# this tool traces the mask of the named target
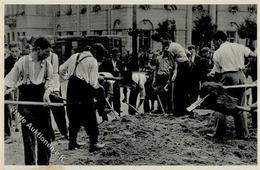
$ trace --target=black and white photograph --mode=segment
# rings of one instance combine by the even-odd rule
[[[257,92],[257,1],[243,4],[228,3],[224,4],[213,3],[180,4],[175,1],[164,3],[100,4],[86,3],[50,4],[43,2],[39,4],[31,4],[19,2],[20,3],[2,4],[4,10],[3,35],[2,43],[4,55],[3,100],[3,146],[2,153],[4,165],[37,166],[43,165],[104,166],[110,165],[137,166],[169,166],[173,168],[179,166],[249,166],[258,167],[257,147],[258,143]]]

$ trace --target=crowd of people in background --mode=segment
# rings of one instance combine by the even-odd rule
[[[120,59],[120,52],[116,49],[112,50],[111,56],[105,56],[106,49],[99,43],[84,47],[80,52],[74,54],[63,64],[59,65],[58,56],[52,51],[50,43],[44,38],[38,38],[34,44],[27,44],[22,51],[17,44],[5,46],[5,83],[6,91],[11,88],[17,89],[5,95],[5,100],[31,100],[51,102],[67,102],[66,111],[64,106],[46,108],[38,106],[18,106],[5,105],[5,143],[11,143],[11,133],[14,108],[19,110],[27,119],[37,123],[36,127],[41,131],[49,142],[55,140],[54,133],[50,123],[50,115],[45,113],[51,111],[62,136],[69,141],[68,149],[72,150],[81,147],[77,142],[77,134],[81,126],[85,127],[90,140],[89,152],[101,149],[105,146],[97,141],[99,133],[96,115],[96,109],[104,122],[108,120],[107,114],[113,110],[120,116],[122,112],[122,101],[128,105],[128,115],[134,115],[141,112],[142,105],[144,113],[159,114],[166,114],[172,116],[192,115],[185,109],[198,99],[201,86],[204,82],[211,81],[221,82],[225,85],[245,84],[244,70],[256,82],[256,54],[248,48],[238,44],[227,42],[225,33],[219,30],[213,38],[214,50],[206,46],[199,49],[193,45],[189,45],[187,49],[166,37],[161,41],[162,49],[155,51],[141,49],[139,55],[139,70],[132,71],[129,66],[129,62],[132,58],[130,52]],[[25,153],[25,164],[36,164],[34,151],[35,145],[33,134],[26,126],[22,125]],[[240,114],[234,118],[238,136],[244,139],[249,137],[246,114]],[[50,151],[38,138],[38,164],[49,164]],[[215,137],[223,137],[225,133],[225,114],[218,112]],[[67,99],[61,97],[60,80],[68,80]],[[229,93],[240,100],[242,105],[244,91],[239,91]],[[252,92],[253,98],[252,102],[256,102],[256,87]],[[257,127],[256,114],[253,115],[253,127]],[[67,131],[66,112],[69,122],[69,126]],[[248,58],[248,64],[244,62],[244,57]],[[19,130],[16,121],[15,132]],[[42,111],[42,117],[38,115]],[[123,93],[121,100],[121,89]]]

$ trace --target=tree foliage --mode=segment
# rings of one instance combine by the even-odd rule
[[[202,47],[206,46],[210,47],[210,43],[212,38],[212,36],[216,29],[216,27],[212,22],[211,16],[207,14],[202,14],[196,18],[193,22],[194,22],[194,28],[193,39],[194,45]]]
[[[257,36],[257,26],[256,22],[250,19],[251,18],[246,18],[244,22],[240,24],[239,23],[238,30],[238,35],[243,39],[247,39],[247,46],[252,49],[254,49],[255,48],[253,44],[253,41],[256,40]]]
[[[158,28],[155,29],[155,32],[151,37],[154,41],[161,42],[161,40],[167,38],[167,37],[174,41],[175,39],[175,33],[176,27],[174,18],[173,20],[168,19],[162,22],[158,23]]]
[[[250,19],[251,18],[246,18],[245,21],[238,26],[238,35],[243,39],[248,38],[246,39],[256,40],[257,34],[257,26],[256,22]]]

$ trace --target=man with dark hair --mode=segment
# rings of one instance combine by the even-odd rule
[[[5,88],[7,93],[7,88],[15,88],[18,86],[20,94],[19,96],[19,100],[24,101],[34,101],[38,102],[45,101],[50,103],[49,95],[53,89],[53,83],[52,79],[53,75],[53,69],[50,63],[45,59],[48,57],[51,50],[51,46],[47,39],[41,37],[41,38],[36,39],[34,46],[34,51],[28,55],[21,58],[17,61],[12,69],[5,78]],[[22,121],[22,132],[24,144],[25,165],[36,165],[35,144],[35,138],[37,138],[37,157],[38,155],[37,164],[40,165],[48,165],[50,159],[51,153],[49,148],[51,140],[51,127],[50,116],[48,108],[43,106],[35,106],[21,105],[18,107],[19,113],[25,118],[23,119],[27,121]]]
[[[198,76],[199,80],[201,83],[201,84],[205,82],[205,81],[209,81],[210,80],[208,76],[208,75],[212,69],[213,68],[213,64],[212,57],[210,55],[210,49],[208,47],[204,47],[201,49],[200,56],[201,57],[199,57],[195,60],[196,68],[198,72]]]
[[[111,73],[114,77],[119,77],[121,72],[123,68],[122,63],[119,58],[120,56],[120,54],[118,50],[117,49],[113,49],[112,52],[112,58],[103,62],[100,66],[100,71],[103,72],[107,72]],[[121,103],[120,98],[120,88],[119,83],[117,80],[113,85],[113,96],[112,101],[113,99],[113,104],[114,110],[120,114]]]
[[[218,31],[213,35],[213,40],[216,50],[213,55],[214,67],[215,74],[218,74],[220,78],[220,82],[224,85],[234,85],[245,84],[245,76],[243,70],[245,67],[244,63],[246,57],[256,57],[256,54],[254,53],[248,48],[240,44],[227,42],[227,38],[226,34],[222,31]],[[238,111],[237,114],[231,114],[234,116],[235,126],[238,138],[247,139],[249,138],[249,133],[247,123],[247,116],[245,112]],[[215,137],[220,138],[224,137],[225,133],[225,114],[229,115],[231,113],[216,113],[216,131],[214,135]],[[238,99],[241,106],[245,106],[245,99],[244,101],[245,95],[245,89],[230,89],[229,92],[230,95]]]
[[[191,103],[195,102],[198,98],[199,94],[199,90],[200,86],[199,79],[200,74],[198,72],[199,67],[197,67],[197,65],[196,61],[200,59],[200,57],[197,53],[194,45],[189,45],[188,48],[188,53],[190,53],[190,55],[187,54],[188,57],[190,61],[190,84],[189,89],[190,101]]]
[[[163,110],[167,112],[168,113],[172,113],[173,111],[173,95],[172,97],[173,90],[172,92],[173,81],[175,80],[177,73],[177,66],[175,60],[171,54],[168,50],[169,46],[169,43],[165,42],[164,44],[163,42],[163,53],[162,55],[157,57],[156,62],[156,67],[154,73],[154,79],[152,85],[154,87],[156,95],[158,95],[160,98],[163,107],[162,109],[160,104],[158,108],[158,113],[161,114]]]
[[[67,74],[69,80],[67,90],[67,102],[70,103],[67,107],[67,113],[69,120],[69,145],[68,149],[73,150],[81,146],[77,143],[77,134],[81,126],[84,126],[89,137],[90,146],[89,147],[89,151],[92,152],[101,149],[105,145],[98,143],[98,137],[99,133],[97,121],[96,114],[94,106],[94,99],[96,91],[99,87],[98,80],[98,64],[97,60],[93,56],[97,55],[98,52],[104,53],[104,48],[100,45],[96,44],[92,46],[91,51],[84,51],[80,53],[73,54],[64,64],[60,66],[60,74]]]
[[[18,126],[18,120],[17,120],[15,115],[13,115],[14,111],[16,111],[16,106],[14,105],[5,105],[5,111],[4,109],[5,117],[5,143],[12,143],[11,137],[12,125],[12,121],[13,117],[16,121],[15,122],[15,131],[19,131]],[[18,45],[19,44],[10,44],[9,46],[10,54],[5,60],[5,72],[4,74],[5,76],[10,72],[13,67],[15,63],[21,56],[21,51]],[[13,91],[12,93],[5,95],[5,100],[12,100],[17,99],[17,91]]]
[[[189,94],[190,90],[189,88],[190,84],[190,61],[187,56],[186,53],[185,49],[179,44],[174,42],[171,42],[169,46],[168,51],[176,58],[177,68],[177,74],[174,85],[175,85],[174,92],[174,112],[175,116],[182,116],[186,114],[187,114],[186,107],[190,106],[190,98]]]
[[[23,51],[22,52],[23,55],[27,55],[32,52],[33,48],[31,44],[27,43],[24,47]]]

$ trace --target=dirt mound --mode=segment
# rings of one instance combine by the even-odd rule
[[[228,117],[228,138],[223,141],[207,138],[205,134],[212,131],[213,123],[211,116],[196,116],[192,118],[188,117],[164,117],[163,115],[153,116],[145,113],[145,115],[133,116],[126,115],[119,119],[109,122],[105,122],[99,125],[100,133],[100,141],[106,144],[105,148],[99,151],[91,153],[88,150],[88,138],[84,129],[79,132],[78,141],[86,145],[81,149],[70,151],[67,149],[68,145],[68,141],[57,141],[53,142],[54,148],[64,156],[63,162],[59,161],[53,154],[51,160],[51,164],[80,165],[256,165],[257,159],[257,142],[255,138],[248,141],[234,139],[234,125],[232,117]],[[17,160],[23,161],[22,147],[16,143],[5,146],[6,152],[5,159],[10,162],[6,164],[16,164]],[[20,154],[16,154],[18,150]],[[20,142],[22,142],[19,137]]]

